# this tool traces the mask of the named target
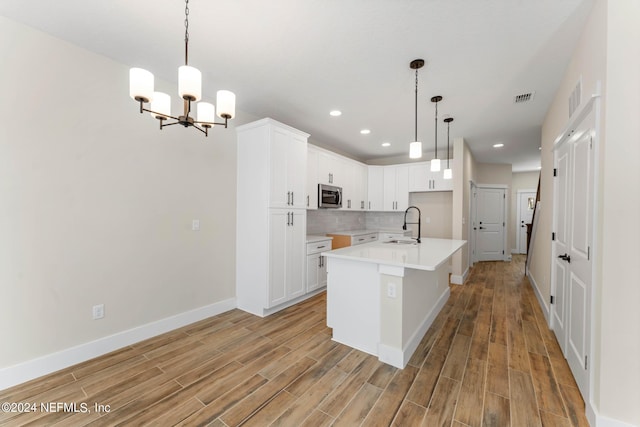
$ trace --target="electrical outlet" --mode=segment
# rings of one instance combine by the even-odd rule
[[[104,304],[97,304],[99,305],[94,305],[92,309],[93,320],[95,320],[100,319],[104,317]]]
[[[387,290],[387,296],[391,298],[396,298],[396,285],[393,283],[388,283]]]
[[[198,219],[194,219],[193,221],[192,219],[192,230],[195,231],[199,231],[200,229],[200,221]]]
[[[430,222],[430,217],[426,217],[425,219],[425,223],[429,224],[431,221]]]

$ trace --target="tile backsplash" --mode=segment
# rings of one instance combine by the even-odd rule
[[[329,232],[358,230],[369,229],[401,229],[403,222],[403,212],[369,212],[347,211],[329,209],[307,210],[307,234],[312,235],[317,234],[322,235]]]

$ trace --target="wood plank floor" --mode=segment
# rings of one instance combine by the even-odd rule
[[[86,404],[91,413],[58,412],[0,413],[0,425],[28,425],[101,426],[105,425],[264,426],[510,426],[587,426],[583,402],[553,333],[546,328],[542,312],[524,274],[524,257],[514,256],[514,261],[477,263],[464,286],[452,285],[450,299],[424,337],[406,369],[401,370],[379,362],[376,358],[331,341],[331,330],[325,326],[326,300],[323,294],[264,319],[234,310],[15,387],[0,392],[0,402],[60,402]],[[109,412],[96,412],[94,404],[109,406]]]

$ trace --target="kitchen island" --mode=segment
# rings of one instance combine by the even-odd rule
[[[389,242],[374,242],[321,253],[327,258],[328,281],[327,288],[327,325],[333,329],[333,340],[376,356],[382,361],[398,368],[404,368],[426,332],[449,297],[449,258],[465,245],[467,241],[459,240],[424,238],[420,244],[412,240],[396,240]]]

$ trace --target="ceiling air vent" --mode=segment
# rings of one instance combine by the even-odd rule
[[[522,103],[527,102],[533,100],[535,93],[536,92],[528,92],[530,93],[519,94],[521,95],[516,95],[514,98],[514,103],[519,104],[517,103]]]

